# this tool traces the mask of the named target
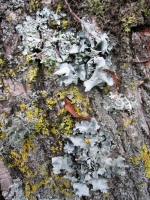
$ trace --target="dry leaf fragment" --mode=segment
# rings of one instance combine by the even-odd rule
[[[90,122],[91,121],[91,117],[89,116],[84,116],[77,114],[74,108],[67,99],[66,95],[64,99],[65,105],[65,109],[74,117],[82,120],[86,120]]]
[[[115,85],[114,88],[114,92],[116,92],[118,88],[118,80],[116,75],[115,72],[112,71],[108,69],[104,69],[104,71],[105,71],[111,75],[113,79],[115,84],[113,85]]]

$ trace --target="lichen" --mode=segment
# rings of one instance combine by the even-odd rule
[[[73,83],[77,85],[78,83],[78,79],[84,81],[85,91],[89,91],[94,86],[104,82],[108,84],[113,85],[113,80],[103,69],[107,68],[108,70],[111,66],[110,57],[106,56],[106,61],[98,54],[107,55],[112,48],[113,43],[111,43],[106,33],[101,34],[95,31],[94,27],[91,23],[81,20],[84,25],[77,33],[75,29],[69,29],[65,31],[54,31],[53,29],[49,29],[46,23],[48,19],[49,20],[56,23],[56,25],[60,26],[62,18],[66,16],[64,13],[60,12],[55,13],[45,7],[41,12],[37,11],[35,20],[28,16],[26,19],[27,21],[22,25],[18,25],[16,28],[19,33],[23,36],[23,42],[24,48],[23,55],[30,55],[31,60],[35,60],[36,57],[42,61],[40,62],[50,67],[56,65],[58,70],[53,74],[60,76],[58,83],[61,87],[64,83],[67,86]],[[62,29],[66,28],[67,23],[63,18],[62,25]],[[92,74],[94,75],[87,81],[85,81],[86,75],[89,76]],[[87,90],[87,85],[90,85],[89,81],[93,83],[93,86]],[[35,48],[41,51],[40,53],[32,53]],[[88,60],[88,68],[86,71],[86,64]],[[97,63],[101,60],[101,65]],[[42,33],[43,38],[39,37]],[[43,47],[41,50],[41,45]],[[41,34],[39,31],[40,28]],[[41,43],[44,42],[44,45]],[[74,56],[74,59],[71,57]]]
[[[39,0],[30,0],[29,2],[30,6],[29,10],[30,12],[34,12],[38,9],[39,5]]]
[[[145,169],[145,173],[148,179],[149,177],[150,179],[150,151],[146,145],[145,144],[141,147],[140,151],[141,149],[141,153],[138,155],[130,158],[130,160],[131,160],[133,164],[137,165],[137,166],[141,164],[140,160],[141,161],[142,161],[144,165]]]
[[[74,118],[64,107],[64,97],[67,97],[78,115],[88,116],[92,114],[92,110],[88,96],[84,92],[85,98],[76,85],[80,82],[85,86],[85,91],[90,91],[95,85],[102,89],[114,84],[114,79],[103,70],[108,69],[115,70],[111,63],[111,59],[109,53],[113,46],[106,33],[96,31],[94,25],[87,21],[83,18],[78,29],[70,27],[65,13],[63,13],[60,5],[57,6],[56,12],[46,8],[38,11],[39,4],[39,0],[29,0],[30,6],[29,11],[34,12],[37,10],[35,15],[26,16],[26,21],[16,26],[16,30],[22,37],[22,44],[18,48],[20,52],[16,59],[16,63],[9,68],[4,66],[6,62],[0,59],[0,65],[1,71],[0,78],[2,78],[0,85],[2,92],[1,101],[8,100],[13,105],[13,109],[10,109],[8,116],[1,115],[1,126],[0,139],[10,147],[5,146],[1,153],[7,165],[21,176],[22,181],[13,180],[10,195],[12,197],[16,189],[16,198],[25,199],[33,199],[37,198],[41,199],[52,198],[58,195],[63,195],[69,198],[81,197],[83,195],[90,196],[91,192],[99,190],[107,196],[108,192],[108,180],[111,175],[122,176],[125,174],[125,169],[124,158],[121,156],[111,158],[111,152],[115,147],[114,142],[108,132],[103,130],[94,117],[90,122]],[[25,91],[23,95],[16,96],[14,101],[11,97],[11,88],[7,81],[9,78],[20,81],[24,87]],[[128,107],[124,103],[122,110],[131,108],[130,103],[126,98],[121,98],[118,94],[118,99],[128,102]],[[96,13],[99,9],[102,11],[104,7],[97,1],[92,1],[97,8]],[[40,197],[40,192],[41,188],[45,191],[48,191],[48,197],[44,191],[45,197]],[[19,3],[15,3],[15,8],[19,7]],[[53,171],[49,168],[53,163]],[[57,78],[59,85],[55,86]],[[20,6],[22,6],[22,1],[20,0]],[[24,197],[21,196],[24,191]],[[21,61],[18,60],[21,56]]]
[[[103,96],[103,105],[104,109],[111,111],[113,110],[117,111],[126,110],[132,110],[132,105],[128,98],[124,96],[124,95],[120,93],[114,94],[112,92],[108,93],[109,94]]]
[[[53,170],[55,174],[60,174],[62,169],[66,174],[64,177],[69,179],[74,189],[75,194],[80,197],[83,195],[86,196],[90,196],[89,184],[92,184],[94,191],[99,190],[104,193],[106,193],[109,187],[108,186],[106,176],[107,178],[107,174],[115,173],[118,175],[125,176],[125,171],[124,158],[120,156],[115,159],[110,158],[109,156],[112,146],[111,147],[112,140],[108,134],[101,131],[99,126],[94,118],[90,121],[92,122],[84,121],[80,123],[76,123],[73,134],[66,137],[66,142],[64,148],[66,155],[63,157],[52,157]],[[73,158],[75,155],[77,159],[73,160]]]
[[[124,30],[127,34],[128,33],[131,31],[130,26],[136,19],[135,16],[129,16],[126,18],[121,19],[122,24],[123,23]]]
[[[143,161],[145,169],[146,176],[149,178],[150,178],[150,151],[146,145],[143,145],[141,148],[141,152],[140,156],[139,156],[142,161]]]

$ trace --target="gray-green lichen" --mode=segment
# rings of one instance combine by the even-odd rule
[[[117,110],[117,111],[121,110],[119,111],[124,110],[128,110],[128,111],[132,110],[132,105],[126,96],[125,98],[124,95],[120,94],[115,94],[111,93],[107,95],[104,95],[103,101],[103,105],[104,109],[108,110],[109,111]]]
[[[78,79],[84,81],[85,91],[89,91],[95,86],[105,82],[110,85],[113,85],[113,79],[103,69],[110,69],[111,67],[110,57],[107,56],[113,45],[110,41],[106,33],[101,34],[95,31],[94,26],[89,22],[82,20],[83,29],[76,32],[74,28],[63,31],[59,31],[52,29],[48,27],[47,21],[55,21],[59,25],[61,19],[66,15],[63,13],[55,13],[47,8],[45,8],[41,11],[37,11],[36,18],[35,20],[30,17],[26,17],[26,21],[22,25],[18,25],[16,28],[20,35],[22,35],[24,49],[23,52],[24,55],[30,55],[32,60],[38,58],[45,65],[49,67],[55,63],[57,70],[54,74],[60,76],[59,81],[60,87],[64,83],[66,86],[72,83],[78,84]],[[99,56],[99,54],[105,55],[106,62],[103,57]],[[33,51],[36,51],[40,49],[40,53],[33,53]],[[85,81],[86,77],[92,76],[89,80]]]
[[[90,192],[89,185],[92,184],[92,190],[94,191],[99,190],[104,193],[109,189],[107,181],[110,178],[115,174],[121,176],[125,176],[125,169],[124,158],[121,156],[112,159],[110,155],[115,148],[116,148],[110,135],[107,133],[101,130],[100,131],[101,127],[99,126],[94,118],[92,118],[91,122],[85,121],[80,122],[82,123],[77,123],[74,129],[73,136],[69,136],[65,138],[66,142],[65,143],[64,150],[66,153],[64,157],[52,157],[52,161],[54,173],[60,174],[62,169],[65,173],[65,178],[70,179],[76,195],[80,197],[83,196],[90,196]]]

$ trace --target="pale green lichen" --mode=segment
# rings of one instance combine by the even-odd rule
[[[31,60],[35,60],[35,58],[40,57],[41,63],[49,67],[54,66],[54,62],[57,67],[57,71],[53,74],[60,76],[58,83],[61,87],[64,83],[67,86],[73,83],[77,85],[79,79],[84,81],[85,91],[89,91],[93,87],[105,82],[110,85],[114,84],[112,77],[108,76],[107,72],[104,71],[105,68],[110,70],[111,64],[110,57],[106,56],[109,52],[112,49],[113,43],[111,43],[106,33],[101,34],[95,31],[93,24],[82,20],[83,27],[77,33],[75,29],[69,29],[65,31],[54,31],[53,29],[49,29],[47,25],[47,20],[51,21],[56,23],[56,25],[60,26],[61,20],[66,14],[59,12],[55,13],[45,7],[41,12],[37,11],[36,19],[35,20],[28,16],[26,19],[27,21],[22,25],[18,25],[16,28],[23,37],[23,42],[24,48],[23,55],[31,55]],[[41,50],[41,53],[32,53],[34,49]],[[85,81],[86,75],[90,77],[92,73],[92,76],[89,80]],[[62,25],[64,29],[66,25],[66,21],[63,21]],[[106,57],[106,62],[103,57],[99,56],[100,53]],[[41,38],[38,29],[40,29],[42,34],[43,38]],[[42,42],[44,42],[44,47],[41,49]],[[86,71],[86,64],[88,60],[88,67]],[[92,87],[87,87],[92,83]],[[71,57],[74,56],[74,58]]]
[[[81,123],[76,123],[74,130],[73,135],[69,135],[65,138],[67,139],[64,148],[65,153],[66,153],[64,157],[52,157],[53,170],[55,174],[60,174],[62,169],[66,174],[64,177],[69,179],[74,189],[75,194],[80,197],[83,195],[86,196],[90,196],[89,184],[92,184],[94,191],[99,190],[105,194],[109,188],[107,183],[106,174],[116,173],[118,175],[123,176],[125,175],[125,171],[124,158],[119,155],[117,159],[112,159],[109,155],[112,147],[111,143],[112,140],[108,134],[103,132],[99,130],[100,126],[99,126],[93,117],[90,122],[86,121],[82,121]],[[73,162],[73,158],[76,154],[76,160]],[[77,173],[78,179],[76,176]]]

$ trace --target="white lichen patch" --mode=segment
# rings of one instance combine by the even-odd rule
[[[121,155],[117,159],[109,157],[114,148],[114,146],[112,142],[112,138],[106,133],[105,133],[99,129],[100,127],[94,118],[92,118],[91,122],[85,121],[80,122],[82,123],[76,123],[74,130],[73,135],[65,137],[66,142],[64,148],[65,153],[66,153],[64,157],[55,157],[52,159],[53,169],[55,174],[61,173],[61,169],[66,173],[65,177],[71,180],[74,190],[75,194],[79,196],[79,197],[84,196],[90,196],[90,191],[89,187],[90,183],[93,187],[92,190],[94,191],[99,190],[105,194],[109,188],[107,181],[114,173],[120,176],[125,176],[125,168],[124,159]]]
[[[114,83],[112,77],[109,77],[107,73],[107,72],[104,71],[104,69],[108,69],[108,66],[107,66],[105,61],[103,57],[95,57],[89,61],[88,64],[88,65],[92,65],[91,64],[96,66],[96,68],[91,78],[88,80],[84,82],[84,86],[86,87],[85,90],[86,92],[91,90],[93,87],[102,83],[105,82],[109,85],[112,86]]]
[[[24,47],[23,54],[31,56],[31,60],[38,58],[45,66],[50,67],[55,64],[57,67],[57,71],[53,74],[60,76],[59,81],[59,85],[65,84],[66,86],[72,83],[78,84],[78,79],[84,81],[85,91],[90,91],[93,87],[101,84],[102,83],[106,83],[109,85],[113,85],[114,83],[112,78],[103,70],[112,68],[110,64],[106,63],[108,59],[108,54],[111,49],[113,45],[109,40],[108,36],[104,32],[103,34],[95,31],[94,26],[89,22],[82,20],[84,27],[78,31],[73,28],[71,28],[65,31],[61,31],[54,29],[49,28],[47,21],[50,23],[55,22],[58,26],[61,24],[61,20],[66,16],[64,13],[55,13],[47,8],[45,8],[41,11],[37,11],[36,15],[36,19],[34,19],[29,16],[26,17],[26,21],[21,25],[17,25],[16,29],[22,37],[22,42]],[[105,54],[106,60],[102,57],[98,54]],[[85,81],[86,77],[90,77],[88,76],[92,76],[89,80]],[[37,50],[41,52],[36,53]]]
[[[23,184],[21,180],[18,178],[17,179],[13,179],[13,183],[11,184],[9,188],[2,193],[4,198],[7,199],[18,200],[22,199],[23,200],[28,200],[28,197],[24,195],[24,193],[22,185]]]
[[[111,93],[107,95],[104,95],[103,98],[103,105],[104,109],[111,111],[112,110],[118,110],[116,111],[123,110],[130,110],[128,111],[132,110],[132,106],[130,102],[127,97],[126,97],[122,94],[115,94],[115,95]]]

